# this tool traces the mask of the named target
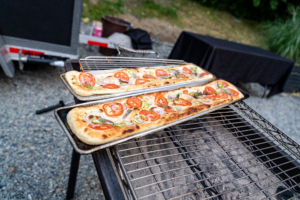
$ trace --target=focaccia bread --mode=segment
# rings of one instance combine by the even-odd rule
[[[77,107],[72,109],[67,116],[67,123],[75,135],[83,142],[92,145],[99,145],[117,140],[176,121],[180,119],[200,113],[218,106],[233,102],[243,98],[243,94],[237,90],[237,88],[228,82],[219,80],[210,83],[203,86],[187,87],[174,90],[155,93],[146,94],[106,103],[101,104],[89,107]]]
[[[70,71],[65,74],[65,78],[68,83],[72,89],[75,93],[81,96],[88,96],[100,94],[110,94],[135,90],[139,89],[156,87],[161,86],[170,85],[178,83],[197,81],[203,81],[203,84],[207,83],[211,81],[216,78],[212,74],[208,73],[199,67],[195,65],[191,64],[187,64],[174,67],[170,67],[161,69],[155,68],[141,68],[125,69],[101,74],[97,74],[97,72],[86,72]]]

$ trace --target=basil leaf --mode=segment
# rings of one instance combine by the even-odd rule
[[[225,86],[220,83],[217,84],[219,88],[225,88],[223,87]]]
[[[94,89],[90,86],[84,86],[89,89]]]
[[[223,89],[220,91],[228,94],[231,94],[230,90],[226,89]]]
[[[180,94],[177,94],[175,98],[175,100],[176,102],[179,98]]]
[[[123,82],[120,78],[119,81],[121,85]]]

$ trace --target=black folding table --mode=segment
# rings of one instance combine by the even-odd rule
[[[292,69],[294,64],[293,61],[257,47],[250,46],[215,38],[211,37],[188,32],[182,32],[173,49],[168,59],[178,59],[193,63],[207,70],[219,78],[224,79],[233,83],[242,82],[254,82],[266,85],[272,88],[268,96],[268,97],[284,91],[285,84]]]

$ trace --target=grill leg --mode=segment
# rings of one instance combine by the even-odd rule
[[[78,153],[73,149],[72,156],[71,164],[70,169],[69,180],[68,184],[67,193],[66,199],[69,200],[69,199],[73,199],[74,195],[75,187],[76,187],[76,183],[78,171],[80,160],[80,154]]]

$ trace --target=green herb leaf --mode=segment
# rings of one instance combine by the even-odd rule
[[[175,102],[176,101],[179,99],[180,95],[181,94],[177,94],[175,98]]]
[[[192,67],[191,70],[195,72],[197,72],[197,67]]]
[[[94,89],[90,86],[84,86],[89,89]]]
[[[133,75],[134,71],[132,70],[130,70],[126,72],[130,75]]]
[[[117,127],[122,127],[126,126],[126,123],[124,122],[120,122],[122,123],[114,123],[114,126]]]
[[[165,99],[169,102],[167,103],[172,102],[172,99],[168,98]]]
[[[199,106],[200,102],[197,101],[193,101],[194,104],[198,104]]]
[[[217,84],[219,88],[225,88],[223,87],[225,86],[220,83]]]
[[[123,82],[120,78],[119,81],[121,85]]]

